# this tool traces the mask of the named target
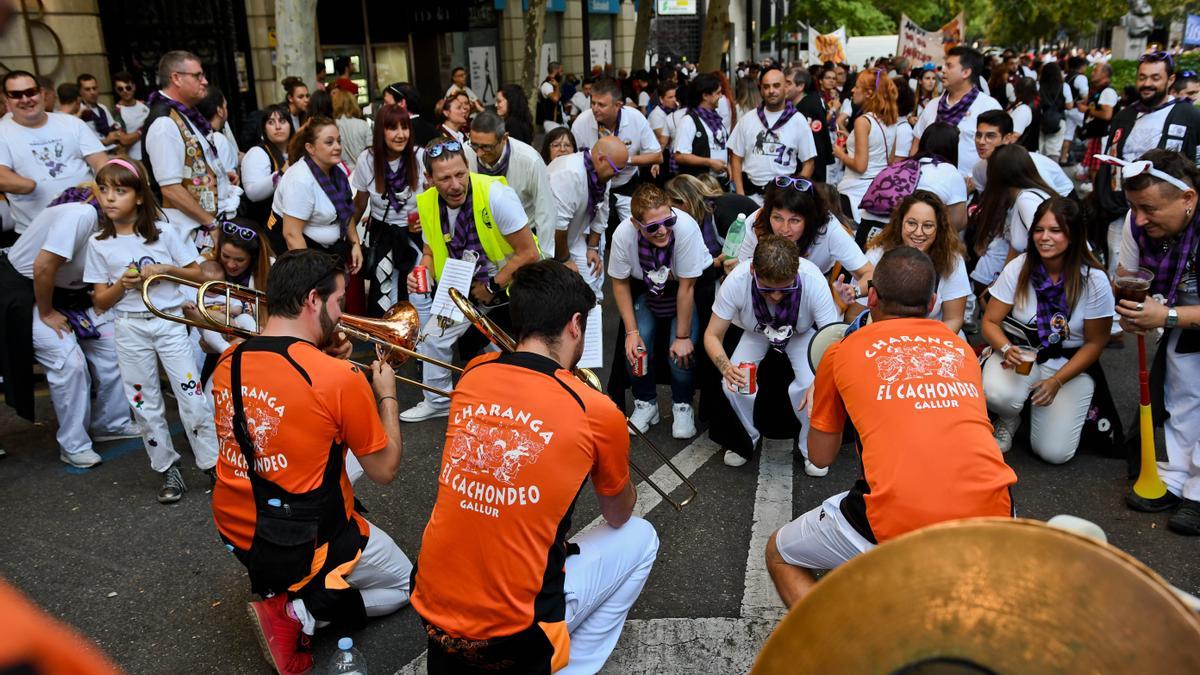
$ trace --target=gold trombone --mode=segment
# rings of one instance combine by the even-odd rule
[[[452,288],[448,290],[450,298],[473,326],[505,353],[516,350],[516,341],[489,317],[479,312],[472,302],[456,289]],[[674,499],[654,481],[649,475],[630,459],[630,468],[647,484],[677,511],[681,511],[682,507],[690,503],[698,495],[698,489],[649,438],[627,419],[627,426],[643,442],[650,448],[690,491],[690,495],[680,501]],[[592,370],[585,368],[576,368],[572,374],[597,391],[604,392],[598,376]]]
[[[234,300],[251,305],[256,327],[261,327],[266,317],[265,306],[266,292],[222,280],[199,283],[172,275],[158,274],[145,279],[142,288],[142,299],[150,312],[163,319],[244,339],[256,336],[259,332],[239,327],[234,322],[231,306]],[[390,307],[381,319],[375,319],[346,314],[341,317],[336,328],[343,336],[371,343],[378,347],[384,359],[396,368],[411,359],[419,359],[461,374],[462,368],[415,351],[419,341],[420,323],[417,311],[409,302],[401,301]],[[151,284],[159,281],[172,282],[184,287],[196,289],[197,318],[170,314],[155,306],[149,294]],[[397,374],[397,381],[446,396],[451,393]],[[207,304],[205,299],[213,296],[225,299],[223,316]],[[351,362],[365,369],[370,368],[363,363]]]

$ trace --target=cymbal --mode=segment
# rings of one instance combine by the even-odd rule
[[[759,652],[751,674],[802,673],[986,672],[1007,673],[1101,673],[1200,672],[1200,619],[1176,596],[1161,577],[1133,557],[1109,545],[1035,521],[988,518],[945,523],[902,536],[829,572],[786,616]]]

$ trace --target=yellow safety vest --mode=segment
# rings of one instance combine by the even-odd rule
[[[490,189],[498,182],[507,186],[507,181],[503,176],[495,177],[470,172],[474,221],[485,256],[498,267],[515,251],[494,223],[490,209]],[[433,256],[433,276],[435,280],[439,279],[448,255],[447,243],[453,235],[453,227],[448,235],[444,232],[440,218],[439,197],[436,188],[431,187],[416,197],[417,207],[425,244],[429,246]]]

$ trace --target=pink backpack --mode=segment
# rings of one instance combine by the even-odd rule
[[[920,160],[914,159],[905,159],[886,167],[878,173],[872,181],[860,203],[860,209],[882,217],[886,220],[903,199],[914,192],[919,181],[921,170]]]

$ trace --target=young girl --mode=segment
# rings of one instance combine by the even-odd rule
[[[114,311],[117,356],[125,391],[141,431],[152,468],[163,475],[163,484],[157,499],[162,503],[178,502],[187,488],[180,472],[179,455],[173,447],[159,384],[158,364],[161,360],[177,399],[179,412],[199,469],[210,474],[218,458],[213,411],[201,388],[185,326],[151,315],[140,294],[144,280],[156,274],[170,274],[198,282],[206,280],[213,270],[201,270],[204,259],[161,215],[147,181],[144,166],[133,160],[110,159],[96,175],[102,210],[98,234],[89,241],[83,280],[94,285],[93,302],[97,312]],[[184,299],[176,285],[161,282],[151,287],[148,295],[158,308],[177,314]]]

